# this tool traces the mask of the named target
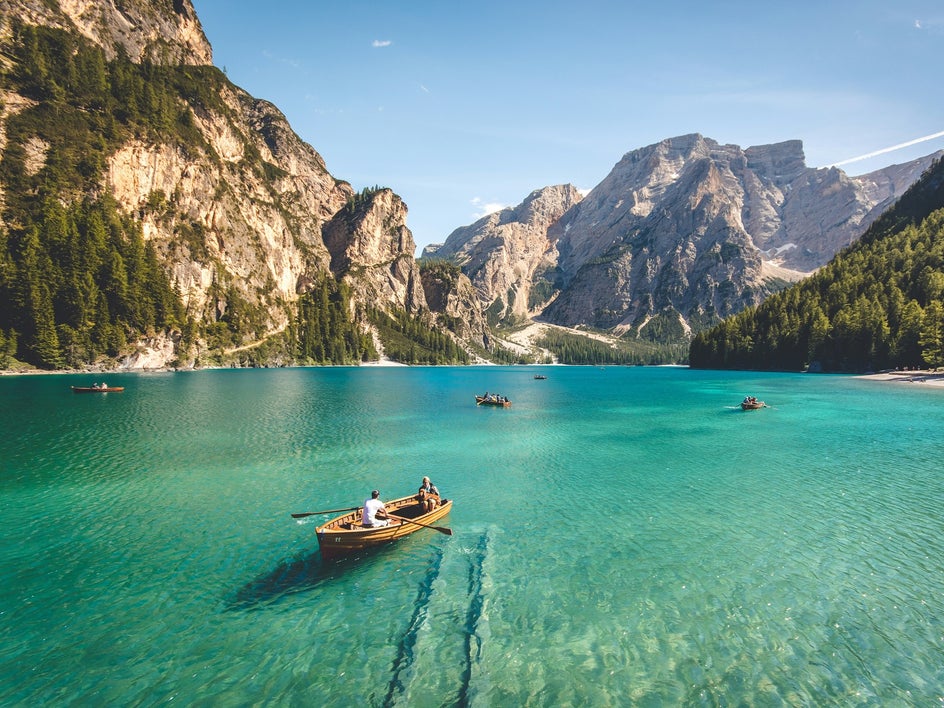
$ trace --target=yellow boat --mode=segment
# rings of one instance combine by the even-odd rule
[[[353,554],[359,551],[384,545],[407,535],[429,528],[452,536],[452,529],[431,525],[447,515],[451,509],[453,501],[445,499],[432,511],[425,513],[415,494],[385,502],[385,508],[393,520],[387,527],[365,527],[361,525],[362,512],[360,508],[335,518],[316,528],[322,559],[333,559]]]

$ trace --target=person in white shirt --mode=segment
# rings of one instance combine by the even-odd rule
[[[371,497],[364,502],[362,514],[362,525],[365,527],[380,527],[387,526],[390,522],[384,503],[379,498],[379,490],[372,490]]]

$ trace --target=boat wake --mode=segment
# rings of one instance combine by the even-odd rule
[[[407,631],[400,642],[393,668],[393,676],[390,680],[384,705],[396,705],[396,698],[405,692],[413,677],[413,668],[417,655],[417,645],[423,629],[428,624],[429,608],[433,598],[434,584],[440,573],[445,552],[445,547],[441,546],[431,565],[425,581],[419,587],[414,611]]]
[[[408,628],[400,643],[384,702],[384,706],[402,706],[432,703],[442,705],[469,705],[474,697],[472,687],[485,676],[480,666],[482,648],[488,634],[487,604],[491,585],[488,564],[492,535],[487,529],[469,547],[455,543],[445,544],[431,566],[429,574],[418,590],[416,607]],[[443,661],[448,665],[463,667],[460,672],[442,672]]]

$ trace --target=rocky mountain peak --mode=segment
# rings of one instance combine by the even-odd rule
[[[114,59],[120,48],[133,62],[148,61],[158,64],[212,65],[212,51],[204,33],[191,0],[60,0],[56,1],[36,0],[0,0],[0,12],[6,18],[17,17],[28,24],[41,25],[78,32],[102,48],[109,59]]]
[[[675,137],[626,153],[603,180],[582,200],[576,201],[548,226],[544,240],[538,230],[529,234],[529,244],[543,243],[543,254],[537,265],[514,281],[503,275],[515,267],[509,260],[509,227],[530,221],[524,215],[537,192],[516,207],[454,231],[436,254],[454,259],[470,277],[485,301],[504,315],[541,312],[543,320],[564,326],[584,325],[617,331],[643,332],[647,327],[680,335],[755,304],[788,281],[799,279],[827,262],[833,254],[856,239],[879,213],[904,191],[932,161],[932,155],[906,167],[891,168],[856,179],[839,170],[807,168],[801,140],[749,147],[724,145],[696,133]],[[511,304],[516,294],[529,292],[529,307]]]
[[[798,140],[791,140],[775,144],[750,147],[744,151],[747,162],[747,168],[761,177],[779,185],[787,185],[799,176],[806,169],[805,158],[802,141]]]
[[[520,204],[486,216],[469,226],[455,229],[442,246],[426,248],[424,258],[440,258],[455,261],[472,281],[483,303],[488,304],[499,318],[526,319],[534,307],[545,299],[546,295],[536,294],[535,285],[545,279],[544,272],[555,267],[557,254],[548,238],[548,228],[581,199],[580,193],[572,184],[547,187],[531,192]]]
[[[414,259],[415,245],[412,234],[406,225],[407,208],[400,197],[388,188],[377,188],[356,194],[323,228],[324,243],[331,255],[331,269],[335,276],[345,279],[361,297],[362,301],[379,306],[392,306],[412,314],[428,309],[417,264]]]

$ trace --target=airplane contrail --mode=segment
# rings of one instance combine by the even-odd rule
[[[834,163],[829,167],[835,167],[871,158],[917,144],[923,142],[935,139],[940,137],[944,137],[944,130],[930,135],[914,139],[907,142],[882,149],[860,156],[847,159],[839,162]]]

